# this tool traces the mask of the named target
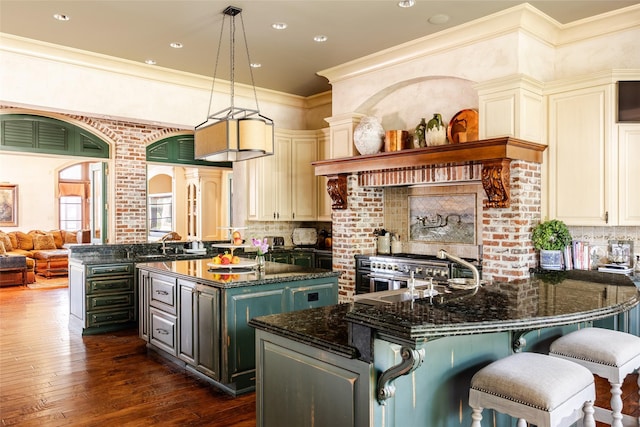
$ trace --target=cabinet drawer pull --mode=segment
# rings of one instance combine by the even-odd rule
[[[168,295],[170,294],[166,291],[160,290],[156,290],[155,292],[160,295]]]
[[[168,331],[164,329],[156,328],[156,332],[161,335],[169,335],[169,332]]]

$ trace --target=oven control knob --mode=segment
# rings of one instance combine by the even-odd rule
[[[415,274],[421,274],[423,270],[422,268],[418,267],[415,270]]]
[[[427,268],[429,269],[426,269],[425,273],[428,277],[432,277],[434,273],[434,270],[431,268]]]

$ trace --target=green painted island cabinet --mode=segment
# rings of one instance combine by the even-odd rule
[[[69,282],[70,326],[80,329],[83,335],[92,334],[135,327],[137,323],[137,294],[135,285],[134,262],[124,262],[105,264],[85,264],[71,260],[69,264]]]
[[[200,283],[196,277],[178,277],[143,268],[138,269],[140,323],[138,335],[148,343],[148,347],[183,364],[187,370],[208,381],[230,394],[235,395],[255,390],[255,330],[247,324],[253,317],[337,304],[338,285],[336,276],[268,283],[225,286],[224,282],[215,287],[212,283]]]

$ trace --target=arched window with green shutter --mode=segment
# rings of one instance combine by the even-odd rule
[[[146,160],[152,162],[177,164],[199,166],[207,166],[228,168],[232,168],[231,162],[212,162],[195,159],[194,139],[193,135],[186,134],[169,137],[155,142],[146,147]]]
[[[47,117],[24,114],[6,114],[0,116],[0,150],[19,152],[25,152],[99,158],[109,158],[109,144],[87,130],[64,121]]]

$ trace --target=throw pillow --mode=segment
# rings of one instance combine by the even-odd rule
[[[78,243],[77,236],[77,232],[75,232],[67,231],[65,234],[65,243]]]
[[[3,233],[1,234],[0,235],[0,243],[3,243],[3,245],[5,249],[5,251],[9,251],[13,250],[13,245],[12,247],[11,241],[9,235]]]
[[[9,236],[9,237],[11,244],[12,249],[6,249],[8,250],[12,250],[18,248],[18,243],[16,235],[16,232],[10,232],[6,234]]]
[[[6,253],[5,247],[3,241],[0,241],[0,255],[5,255]]]
[[[33,239],[32,235],[18,231],[15,235],[16,235],[17,241],[18,244],[17,249],[27,250],[33,250],[34,246],[33,245]]]
[[[58,249],[62,248],[65,242],[62,234],[61,230],[52,230],[47,233],[52,235],[54,239],[55,244]]]
[[[49,234],[44,235],[34,235],[34,250],[40,250],[57,249],[53,236]]]

